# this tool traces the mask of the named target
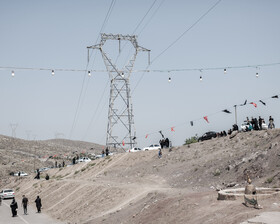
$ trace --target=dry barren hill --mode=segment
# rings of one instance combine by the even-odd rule
[[[93,154],[97,153],[100,154],[100,152],[104,146],[92,143],[79,141],[74,141],[63,139],[56,139],[41,141],[29,141],[21,139],[0,135],[0,186],[6,183],[8,174],[11,172],[23,171],[29,174],[34,173],[34,169],[45,167],[53,166],[55,161],[59,163],[65,160],[66,163],[70,163],[70,159],[75,155],[83,152],[87,154]],[[55,157],[56,159],[48,158],[50,157]]]
[[[43,179],[35,180],[30,177],[26,178],[10,177],[10,183],[6,186],[15,189],[17,195],[26,194],[32,201],[37,195],[41,196],[43,203],[43,212],[47,213],[56,219],[70,223],[176,223],[240,223],[264,211],[280,211],[280,198],[275,197],[262,200],[258,202],[265,208],[258,210],[245,207],[241,201],[217,201],[217,189],[232,187],[245,187],[245,175],[248,173],[256,186],[279,187],[280,179],[280,129],[273,130],[239,133],[233,138],[225,137],[192,144],[188,146],[175,147],[170,151],[164,148],[162,159],[157,158],[157,151],[129,153],[121,153],[108,157],[63,168],[58,168],[48,171],[51,179],[47,181]]]

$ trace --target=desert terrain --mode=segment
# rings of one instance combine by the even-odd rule
[[[46,173],[42,171],[40,180],[34,179],[34,168],[53,166],[55,161],[65,160],[66,164],[71,163],[71,158],[79,153],[90,154],[99,154],[103,147],[97,144],[65,140],[29,141],[0,136],[0,146],[1,188],[13,188],[19,200],[24,193],[33,202],[38,194],[42,198],[43,212],[55,220],[70,224],[113,223],[207,223],[215,224],[250,223],[246,221],[264,212],[280,212],[280,197],[271,197],[258,201],[264,209],[256,209],[244,206],[242,200],[226,201],[217,200],[217,190],[221,189],[242,187],[246,186],[246,177],[247,173],[257,187],[268,187],[275,188],[280,186],[280,129],[268,130],[239,133],[234,138],[223,137],[183,146],[163,149],[162,158],[158,158],[157,151],[146,151],[131,153],[116,151],[114,155],[66,167],[54,168],[47,171],[50,176],[50,180],[43,179]],[[15,177],[8,174],[19,170],[24,171],[31,174],[27,177]]]

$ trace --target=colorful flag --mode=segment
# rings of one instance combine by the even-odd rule
[[[208,118],[207,116],[202,117],[204,118],[207,123],[209,123]]]
[[[171,131],[175,132],[174,128],[176,127],[171,127]]]
[[[252,104],[256,109],[257,105],[257,104],[253,102],[249,103]]]

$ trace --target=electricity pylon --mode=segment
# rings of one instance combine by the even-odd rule
[[[138,51],[146,51],[149,53],[151,51],[138,45],[137,38],[135,35],[106,34],[102,33],[101,36],[101,40],[99,44],[87,47],[89,53],[89,49],[99,49],[100,51],[110,79],[110,97],[109,102],[108,121],[107,130],[106,145],[108,148],[115,147],[119,147],[123,149],[127,145],[132,149],[136,144],[136,133],[132,133],[132,126],[134,123],[134,118],[132,108],[131,97],[130,93],[129,80],[136,58]],[[103,50],[103,47],[107,40],[115,40],[119,42],[122,41],[129,41],[133,46],[135,50],[131,58],[128,62],[122,69],[118,69],[116,65],[112,61]],[[120,46],[119,49],[120,52]]]
[[[17,122],[16,124],[12,123],[10,123],[10,124],[12,131],[12,137],[15,138],[16,138],[16,130],[18,126]]]

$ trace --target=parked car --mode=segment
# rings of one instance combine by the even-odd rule
[[[207,132],[200,137],[199,136],[198,141],[202,141],[207,140],[214,138],[218,137],[217,136],[217,133],[213,131],[208,131],[210,132]]]
[[[128,152],[137,152],[142,151],[141,148],[134,147],[134,148],[127,150],[125,151]]]
[[[16,197],[15,196],[14,191],[11,189],[5,189],[0,192],[0,197],[3,199],[7,199]]]
[[[106,154],[101,155],[103,154],[98,154],[100,155],[95,155],[96,160],[98,158],[106,157]],[[109,152],[108,156],[112,156],[113,154],[114,153]]]
[[[14,172],[14,176],[28,176],[28,174],[22,171],[18,171],[20,172]]]
[[[81,158],[80,158],[76,161],[77,163],[82,162],[90,162],[91,160],[91,159],[87,157],[83,157]]]
[[[147,147],[143,148],[143,151],[155,150],[159,150],[161,147],[161,146],[157,144],[153,144]]]
[[[45,167],[41,168],[40,167],[39,171],[42,172],[49,170],[51,168]]]

